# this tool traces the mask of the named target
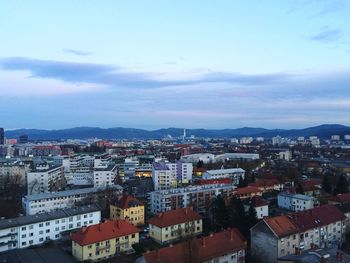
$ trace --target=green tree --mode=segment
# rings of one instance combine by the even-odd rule
[[[346,177],[344,175],[340,175],[337,181],[337,183],[335,189],[335,194],[342,194],[347,193],[349,192],[348,187],[348,183]]]
[[[324,175],[322,183],[322,188],[325,192],[330,194],[331,192],[332,194],[332,188],[330,180],[329,175]]]
[[[300,194],[304,194],[304,189],[301,183],[298,183],[298,184],[295,190],[296,190],[296,193]]]
[[[214,224],[217,229],[223,229],[229,227],[229,222],[230,224],[229,217],[229,212],[226,205],[224,200],[221,195],[218,195],[214,201],[213,214],[214,220]]]
[[[229,212],[230,212],[231,226],[236,227],[245,235],[247,234],[247,228],[246,221],[245,210],[243,205],[240,199],[235,196],[234,196],[231,201],[231,206]]]
[[[244,187],[246,187],[248,185],[247,180],[245,175],[244,180],[242,176],[240,176],[238,186],[239,188]]]

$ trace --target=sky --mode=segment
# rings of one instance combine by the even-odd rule
[[[103,127],[127,127],[153,129],[172,127],[221,129],[243,127],[286,128],[299,128],[328,123],[350,124],[350,1],[322,0],[254,0],[243,1],[229,0],[149,0],[41,1],[0,0],[0,126],[6,129],[29,128],[56,129],[84,126]]]

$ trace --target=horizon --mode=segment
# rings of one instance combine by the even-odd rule
[[[314,126],[329,121],[350,125],[348,116],[350,112],[350,39],[349,22],[350,2],[344,0],[322,1],[256,1],[248,2],[181,0],[175,2],[151,0],[147,1],[127,2],[103,0],[97,2],[75,1],[46,2],[33,0],[27,2],[5,1],[1,4],[0,13],[2,44],[0,55],[0,126],[5,128],[22,127],[53,129],[82,126],[113,127],[116,122],[121,127],[139,127],[150,130],[173,126],[212,129],[223,127],[257,127],[287,129]]]
[[[104,129],[135,129],[140,130],[151,131],[171,129],[176,129],[197,130],[201,130],[199,129],[208,130],[224,130],[229,129],[227,130],[246,129],[244,128],[251,129],[256,129],[277,130],[299,130],[317,127],[322,126],[338,126],[349,127],[350,129],[350,126],[342,124],[336,123],[323,123],[317,125],[301,127],[302,128],[277,128],[279,127],[274,128],[256,127],[247,126],[228,128],[200,128],[178,127],[163,127],[154,129],[150,129],[131,127],[123,127],[119,126],[109,127],[85,126],[80,126],[64,128],[53,129],[43,128],[16,128],[10,129],[4,128],[5,132],[7,131],[26,130],[33,130],[54,131],[64,130],[75,129],[83,128]]]

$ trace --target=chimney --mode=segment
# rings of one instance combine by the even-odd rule
[[[81,229],[82,232],[84,233],[86,231],[87,227],[83,226]]]
[[[205,247],[206,245],[205,241],[205,237],[203,237],[202,240],[202,246]]]

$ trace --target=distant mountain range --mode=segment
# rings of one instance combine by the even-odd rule
[[[21,129],[5,131],[5,136],[8,138],[17,138],[21,135],[25,134],[29,136],[29,139],[49,140],[64,139],[86,139],[90,138],[113,139],[156,139],[163,138],[170,134],[173,137],[180,137],[183,133],[183,129],[179,128],[171,128],[154,130],[150,131],[141,129],[127,128],[123,128],[119,127],[115,128],[109,128],[105,129],[96,127],[79,127],[70,129],[52,130],[28,129]],[[285,137],[295,138],[301,136],[317,136],[321,138],[330,138],[330,136],[335,134],[340,135],[350,134],[350,127],[337,124],[326,124],[318,126],[302,129],[270,129],[246,127],[234,129],[187,129],[186,132],[187,136],[195,135],[195,137],[218,138],[227,138],[249,136],[270,138],[278,135]]]

